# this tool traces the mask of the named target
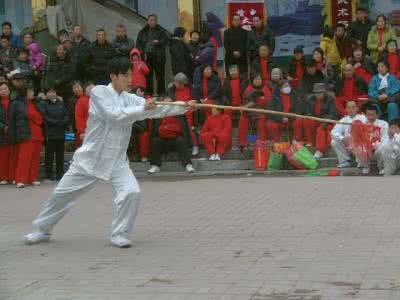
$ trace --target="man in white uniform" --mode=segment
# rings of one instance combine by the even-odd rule
[[[113,218],[111,232],[111,244],[117,247],[126,248],[131,246],[128,236],[133,227],[141,196],[138,184],[129,166],[126,154],[133,122],[150,118],[159,118],[181,114],[188,110],[188,106],[171,106],[156,107],[154,100],[146,101],[141,97],[125,92],[131,83],[132,69],[131,63],[127,59],[117,58],[109,62],[109,71],[112,82],[107,86],[96,86],[91,92],[90,101],[89,118],[83,145],[76,151],[70,168],[59,183],[51,197],[47,200],[38,216],[33,222],[33,232],[25,236],[24,240],[26,244],[35,244],[49,240],[53,228],[56,224],[69,210],[76,199],[92,188],[98,180],[110,181],[113,189]],[[188,102],[189,106],[194,106],[194,102]]]

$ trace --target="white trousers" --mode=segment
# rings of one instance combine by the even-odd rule
[[[400,168],[400,158],[398,157],[399,158],[384,157],[383,161],[384,163],[384,169],[385,171],[384,176],[393,176]]]
[[[41,211],[37,217],[33,222],[34,229],[39,230],[46,233],[50,233],[58,221],[60,221],[69,210],[77,199],[92,188],[99,179],[98,178],[85,175],[78,171],[72,164],[70,168],[56,187],[52,196],[44,204]],[[121,235],[127,237],[133,228],[139,205],[141,198],[140,188],[128,164],[124,162],[119,164],[113,171],[111,177],[111,182],[113,193],[113,217],[111,229],[111,236]]]

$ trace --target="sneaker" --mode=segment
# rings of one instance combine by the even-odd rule
[[[33,181],[32,184],[34,186],[40,186],[41,184],[41,182],[39,181]]]
[[[25,235],[23,240],[26,245],[32,245],[37,244],[43,242],[48,242],[50,238],[50,234],[39,231],[36,231],[29,234]]]
[[[8,183],[8,181],[4,180],[2,181],[0,181],[0,185],[7,185]]]
[[[214,161],[215,159],[215,154],[212,154],[209,158],[210,161]]]
[[[194,173],[195,171],[195,170],[192,165],[193,164],[187,164],[185,168],[187,173]]]
[[[369,175],[370,172],[370,168],[368,167],[363,167],[361,171],[362,175]]]
[[[122,236],[118,235],[119,236],[115,236],[111,237],[111,244],[116,247],[121,248],[130,248],[132,245],[131,241],[126,238]]]
[[[381,170],[379,170],[379,175],[383,176],[385,174],[385,170],[383,169]]]
[[[193,146],[192,151],[192,156],[195,156],[199,154],[199,147],[197,146]]]
[[[346,162],[339,163],[337,167],[340,168],[347,168],[351,166],[350,162],[348,161],[344,161]]]
[[[318,160],[322,158],[323,157],[323,153],[322,152],[317,150],[314,154],[314,158]]]
[[[160,167],[156,166],[157,165],[152,165],[150,169],[147,171],[149,174],[153,174],[161,172],[160,171]]]
[[[141,162],[148,162],[148,158],[147,157],[143,157],[142,159],[141,157]]]
[[[220,155],[219,154],[215,154],[215,159],[213,160],[218,161],[222,160],[221,159]]]
[[[24,183],[17,183],[16,186],[18,188],[24,188],[25,187]]]

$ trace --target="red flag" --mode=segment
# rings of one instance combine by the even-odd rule
[[[228,20],[228,26],[231,26],[232,17],[235,15],[239,15],[241,20],[241,27],[247,30],[250,30],[253,25],[252,19],[254,15],[258,15],[263,21],[265,19],[264,0],[258,1],[247,1],[233,0],[231,1],[227,1],[227,5],[228,13],[227,12]]]

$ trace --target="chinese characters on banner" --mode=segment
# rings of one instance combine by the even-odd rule
[[[264,0],[247,1],[243,0],[237,0],[226,1],[227,7],[227,22],[229,27],[231,26],[232,16],[235,15],[239,15],[241,20],[241,27],[247,30],[251,30],[252,25],[252,19],[254,15],[258,15],[261,19],[265,19]]]
[[[353,9],[352,1],[356,1],[354,0],[331,0],[332,2],[332,25],[335,25],[339,23],[348,24],[352,21]]]

